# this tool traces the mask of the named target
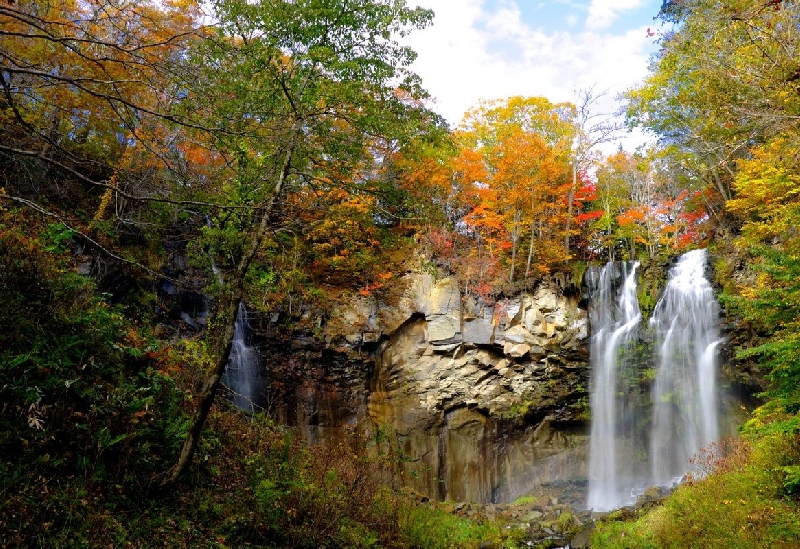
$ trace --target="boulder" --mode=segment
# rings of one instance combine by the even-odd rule
[[[434,343],[439,341],[451,343],[455,342],[456,335],[460,333],[460,314],[456,311],[445,315],[436,315],[429,318],[427,325],[427,340]],[[460,343],[461,339],[459,336],[458,340]]]

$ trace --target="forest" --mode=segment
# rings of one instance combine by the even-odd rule
[[[611,260],[663,260],[700,247],[711,249],[720,301],[740,336],[731,354],[762,371],[765,383],[756,407],[725,452],[708,456],[708,477],[684,485],[657,506],[638,513],[611,512],[592,533],[592,547],[795,547],[800,533],[800,66],[800,4],[769,0],[666,0],[658,16],[665,29],[645,80],[620,98],[626,126],[646,129],[655,139],[649,146],[604,156],[596,151],[625,129],[617,119],[596,114],[598,93],[585,89],[573,104],[522,95],[480,102],[453,129],[433,110],[423,81],[410,69],[416,55],[401,38],[433,23],[433,12],[395,0],[0,0],[0,530],[0,547],[524,547],[525,539],[499,521],[470,521],[424,503],[394,484],[388,455],[354,454],[347,445],[318,450],[306,447],[267,414],[245,415],[225,403],[222,384],[240,304],[302,325],[304,308],[323,308],[337,288],[372,297],[392,285],[410,255],[421,254],[427,266],[455,278],[463,294],[491,303],[550,273],[574,273]],[[164,288],[190,288],[211,298],[206,326],[185,326],[164,303]],[[179,249],[191,262],[177,269],[169,258]]]

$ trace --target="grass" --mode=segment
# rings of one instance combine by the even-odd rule
[[[797,432],[759,429],[746,432],[743,439],[709,450],[698,458],[698,464],[709,473],[705,478],[695,480],[680,487],[661,505],[632,520],[617,520],[613,514],[599,523],[592,537],[592,548],[627,549],[681,549],[695,547],[727,549],[765,547],[777,549],[797,548],[800,544],[800,518],[797,494],[793,492],[793,469],[800,460],[800,440]],[[771,424],[783,421],[773,416]]]

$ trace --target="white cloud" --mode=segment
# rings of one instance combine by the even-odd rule
[[[586,29],[598,30],[606,28],[614,22],[619,16],[619,12],[627,10],[639,8],[643,5],[643,0],[592,0],[588,8],[588,15],[586,21]]]
[[[435,9],[436,18],[432,27],[412,34],[410,44],[420,54],[413,68],[422,78],[425,86],[436,100],[434,107],[454,126],[458,124],[466,110],[476,105],[480,99],[496,99],[517,95],[546,97],[555,102],[575,100],[575,90],[592,87],[609,92],[601,109],[608,111],[615,109],[614,96],[634,85],[646,75],[649,55],[654,46],[646,34],[647,24],[618,35],[589,31],[577,32],[573,29],[560,31],[534,29],[524,23],[518,2],[505,1],[492,11],[484,0],[417,0],[418,4]]]

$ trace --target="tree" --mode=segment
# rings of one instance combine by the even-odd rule
[[[541,251],[552,249],[550,238],[562,242],[569,185],[565,186],[565,174],[569,171],[570,149],[574,131],[572,123],[575,108],[569,104],[554,104],[542,97],[512,97],[502,101],[484,102],[466,114],[462,123],[460,144],[462,149],[480,158],[485,170],[485,177],[475,185],[476,207],[465,219],[469,225],[479,230],[489,229],[499,236],[505,235],[511,255],[509,259],[509,282],[514,280],[518,250],[524,234],[530,234],[526,277],[529,273],[534,249],[534,240],[538,237],[542,239]],[[543,263],[553,262],[563,258],[548,254],[540,258]]]
[[[518,244],[524,230],[529,236],[525,276],[529,276],[537,239],[539,243],[538,257],[542,266],[560,259],[557,245],[563,229],[564,199],[568,192],[568,165],[558,155],[559,151],[549,148],[538,135],[517,130],[505,137],[496,149],[495,171],[491,185],[501,193],[506,213],[506,225],[510,227],[512,253],[509,280],[513,282]]]
[[[606,249],[609,260],[614,259],[617,253],[616,247],[619,242],[627,243],[626,255],[630,258],[637,257],[637,247],[643,246],[651,258],[655,255],[660,246],[661,229],[667,217],[663,207],[666,198],[649,158],[621,151],[610,156],[597,172],[597,204],[602,213],[594,224],[602,233],[601,241]]]
[[[152,121],[181,122],[172,110],[184,79],[181,60],[189,45],[202,37],[199,6],[191,1],[110,3],[105,0],[94,0],[90,2],[8,2],[0,5],[0,85],[2,92],[0,107],[4,123],[0,129],[0,150],[12,164],[34,159],[46,165],[46,169],[61,169],[87,183],[100,184],[131,143],[143,143],[153,153],[166,153],[149,134],[155,130]]]
[[[721,2],[714,0],[688,0],[679,2],[666,2],[660,16],[675,27],[661,38],[662,47],[644,84],[628,94],[630,121],[654,132],[659,138],[675,168],[715,190],[717,195],[712,211],[720,211],[723,202],[732,198],[731,184],[735,174],[735,162],[746,157],[750,148],[797,124],[800,107],[798,91],[800,40],[796,28],[800,7],[796,2],[765,2],[761,0],[740,0],[736,2]]]
[[[564,247],[566,255],[570,256],[570,241],[572,234],[573,211],[576,195],[579,191],[580,173],[588,171],[596,160],[595,156],[595,148],[616,138],[623,126],[621,122],[615,122],[609,114],[598,113],[594,110],[605,94],[596,92],[593,87],[577,91],[577,102],[574,112],[573,124],[575,129],[572,147],[572,176],[567,201],[567,209],[565,221],[565,236]]]
[[[456,176],[459,172],[458,161],[455,157],[459,153],[455,143],[456,137],[443,124],[439,131],[429,133],[421,138],[409,140],[398,150],[391,153],[384,164],[385,176],[395,188],[404,193],[404,205],[408,209],[406,217],[398,220],[402,223],[416,228],[429,227],[452,229],[465,214],[465,192],[469,185],[464,183],[464,178]]]
[[[726,205],[727,209],[742,219],[742,227],[740,245],[760,247],[778,240],[781,244],[781,248],[787,253],[792,254],[800,250],[800,242],[796,234],[796,228],[800,222],[800,173],[798,173],[797,156],[800,151],[800,135],[787,132],[753,151],[752,159],[741,161],[734,185],[737,197],[728,201]]]
[[[371,159],[369,146],[377,135],[390,141],[409,138],[434,118],[414,101],[424,97],[417,78],[407,68],[415,54],[397,42],[395,38],[429,23],[431,11],[406,8],[405,2],[380,0],[300,0],[292,2],[273,0],[255,4],[240,0],[224,0],[214,4],[219,22],[216,36],[201,43],[193,53],[193,61],[201,70],[202,89],[186,99],[187,115],[213,120],[221,131],[199,132],[210,145],[223,152],[232,167],[229,201],[248,208],[239,210],[232,232],[226,233],[239,243],[218,304],[210,339],[215,366],[205,383],[181,455],[167,480],[175,481],[189,463],[219,385],[231,346],[236,312],[243,295],[245,277],[270,228],[270,219],[284,191],[324,179],[335,182],[336,175],[353,170]]]
[[[206,336],[215,365],[196,400],[197,406],[179,460],[165,478],[173,482],[189,464],[228,359],[236,316],[252,262],[259,255],[285,194],[322,184],[364,194],[362,202],[340,200],[359,209],[374,202],[363,193],[374,192],[375,166],[402,143],[440,121],[420,105],[425,95],[416,76],[407,69],[415,54],[397,41],[399,36],[430,23],[431,11],[409,8],[399,0],[266,0],[256,3],[237,0],[211,2],[214,25],[202,26],[200,9],[192,1],[109,3],[105,0],[83,2],[0,3],[0,157],[9,178],[0,188],[0,196],[66,222],[93,246],[103,246],[94,232],[112,202],[167,204],[205,216],[213,223],[204,232],[205,244],[224,270],[224,282],[216,298],[216,312]],[[22,178],[35,163],[53,171],[53,176]],[[110,238],[104,251],[120,260],[126,260]],[[52,182],[53,193],[39,193],[43,181]],[[65,198],[71,200],[71,208],[57,203]],[[91,221],[81,212],[96,212]]]

